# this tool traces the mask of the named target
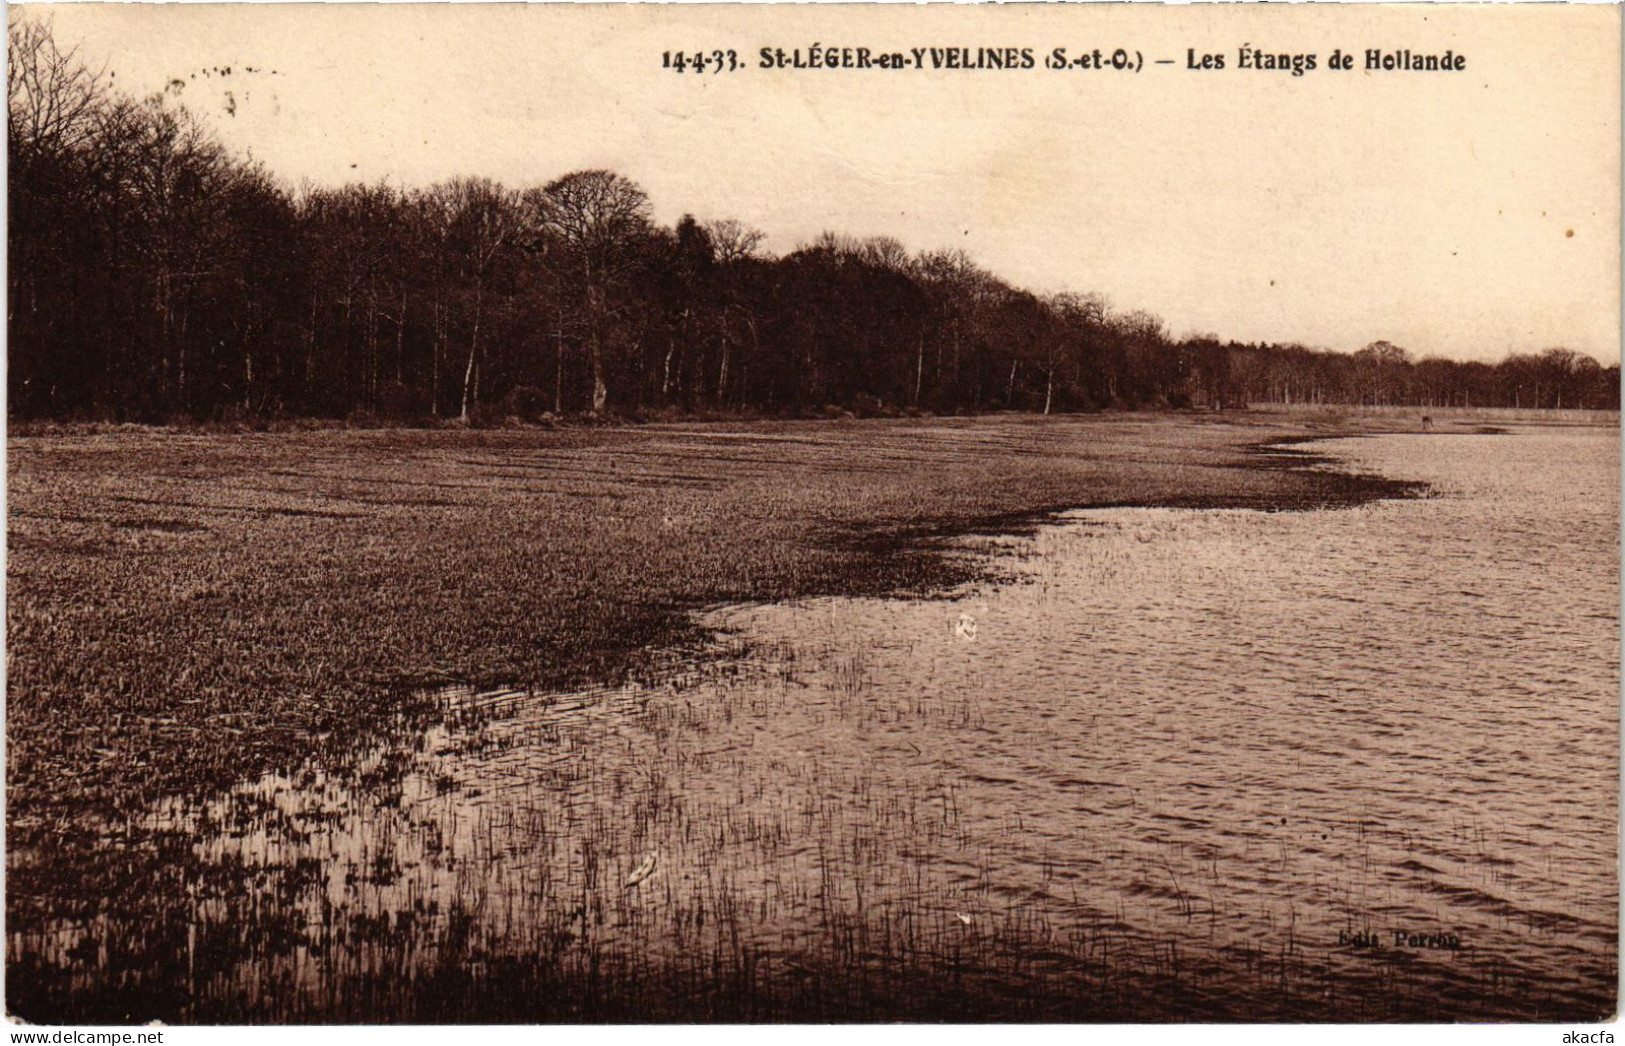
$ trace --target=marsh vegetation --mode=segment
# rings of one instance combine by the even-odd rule
[[[1462,533],[1465,519],[1534,522],[1527,491],[1493,479],[1510,461],[1525,480],[1564,452],[1478,435],[1391,437],[1460,446],[1416,470],[1444,499],[1285,516],[1233,509],[1358,505],[1413,489],[1369,478],[1398,464],[1382,440],[1333,445],[1362,471],[1335,471],[1283,446],[1286,428],[1159,417],[486,433],[325,433],[241,438],[139,432],[13,443],[11,805],[8,907],[9,1005],[32,1019],[347,1020],[1457,1018],[1597,1014],[1612,1006],[1608,795],[1617,761],[1589,745],[1609,716],[1616,620],[1592,570],[1618,550],[1599,532],[1578,556],[1536,528],[1542,568],[1567,571],[1543,590],[1588,600],[1590,618],[1525,598],[1510,629],[1576,620],[1547,664],[1517,663],[1497,688],[1421,689],[1442,649],[1485,660],[1472,677],[1487,685],[1506,669],[1472,590],[1387,591],[1385,578],[1415,578],[1439,533],[1457,532],[1456,569],[1529,596],[1513,562]],[[1486,730],[1511,692],[1567,754],[1569,805],[1509,820],[1497,806],[1560,767],[1527,758],[1515,773]],[[1357,953],[1334,942],[1371,919],[1457,934],[1465,951]],[[1605,516],[1618,481],[1584,468],[1574,503]],[[114,481],[109,455],[144,468]],[[1618,451],[1593,438],[1582,461]],[[1431,765],[1436,781],[1393,784]]]
[[[663,650],[703,641],[709,630],[690,615],[704,606],[812,596],[930,594],[970,580],[989,567],[986,558],[942,554],[948,535],[1018,529],[1057,510],[1092,504],[1299,506],[1342,503],[1404,488],[1368,478],[1287,470],[1247,448],[1302,427],[1129,416],[1112,419],[814,423],[486,432],[355,431],[222,436],[136,430],[12,440],[10,451],[8,890],[13,1006],[40,1014],[180,1014],[185,993],[172,981],[160,988],[137,971],[170,962],[197,931],[192,905],[203,882],[273,916],[297,884],[258,882],[239,865],[201,861],[197,831],[163,827],[151,813],[167,801],[202,801],[243,781],[351,759],[364,738],[444,716],[426,685],[519,686],[541,692],[663,673]],[[233,924],[256,947],[280,947],[305,931]],[[322,862],[301,861],[299,875],[326,874]],[[47,930],[63,948],[40,950]]]

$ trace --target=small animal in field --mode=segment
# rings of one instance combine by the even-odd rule
[[[1424,415],[1421,420],[1421,426],[1423,431],[1431,431],[1433,428],[1432,416]]]
[[[977,626],[976,619],[968,612],[962,612],[952,629],[955,637],[967,640],[975,640],[977,633]]]

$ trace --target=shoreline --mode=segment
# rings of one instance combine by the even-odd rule
[[[301,538],[325,529],[329,538],[359,525],[358,514],[309,506],[263,506],[268,515],[256,521],[252,507],[212,504],[199,496],[208,480],[207,455],[242,440],[289,442],[275,457],[292,458],[313,439],[309,434],[248,437],[201,435],[156,448],[140,437],[102,435],[67,441],[42,457],[122,457],[126,451],[147,456],[148,476],[133,467],[124,476],[77,470],[78,496],[93,511],[50,515],[38,496],[39,462],[12,444],[11,607],[7,622],[11,641],[11,821],[24,830],[38,804],[31,764],[40,719],[62,714],[42,701],[45,690],[59,693],[68,681],[45,670],[70,667],[88,712],[123,705],[127,714],[186,719],[188,703],[203,703],[210,718],[232,720],[271,710],[253,708],[253,701],[279,706],[258,725],[234,721],[223,724],[248,737],[242,746],[269,757],[294,750],[299,734],[343,727],[346,718],[321,714],[323,705],[337,705],[352,713],[388,712],[392,697],[420,686],[451,682],[478,686],[516,683],[554,688],[613,682],[639,669],[647,653],[701,638],[688,616],[694,610],[722,602],[761,602],[822,596],[919,596],[977,579],[979,564],[943,554],[942,541],[960,536],[1026,533],[1061,512],[1079,509],[1134,507],[1295,511],[1351,507],[1377,500],[1421,496],[1424,487],[1401,479],[1309,470],[1332,459],[1281,447],[1373,431],[1361,425],[1335,425],[1319,431],[1264,422],[1267,433],[1254,439],[1253,426],[1128,415],[1164,437],[1169,429],[1191,432],[1223,427],[1242,437],[1199,449],[1211,460],[1194,464],[1152,461],[1149,476],[1092,475],[1073,493],[1064,477],[1044,477],[1027,468],[1004,492],[966,490],[971,475],[951,477],[948,490],[888,492],[879,496],[878,512],[859,512],[822,502],[814,518],[780,520],[791,533],[775,536],[769,548],[746,537],[725,558],[744,577],[696,577],[676,563],[695,543],[714,556],[713,540],[731,528],[705,525],[691,514],[669,512],[655,528],[665,559],[642,592],[607,607],[591,585],[574,585],[556,594],[553,618],[574,618],[578,629],[525,637],[525,623],[493,601],[484,644],[448,665],[441,657],[381,657],[371,649],[381,637],[367,634],[323,658],[316,642],[277,657],[270,636],[285,640],[291,631],[320,631],[328,615],[312,602],[309,584],[289,585],[286,571],[305,558],[298,548],[241,547],[227,551],[269,560],[271,568],[254,571],[266,586],[258,591],[221,591],[241,579],[230,575],[244,565],[233,556],[197,560],[193,547],[225,528],[249,532],[264,520],[287,521]],[[165,636],[180,649],[154,650],[154,633],[130,633],[146,610],[160,610],[163,598],[140,605],[141,592],[101,592],[89,608],[67,582],[84,581],[98,560],[126,568],[140,559],[143,573],[164,573],[163,559],[181,565],[186,594],[199,604],[188,635]],[[683,437],[721,436],[771,446],[781,438],[811,439],[817,455],[853,450],[852,445],[817,446],[826,422],[683,427]],[[474,452],[490,433],[431,433],[387,430],[364,433],[360,466],[389,452],[397,437],[434,445],[432,453]],[[254,665],[226,666],[208,655],[211,637],[198,629],[206,616],[273,657],[269,679],[254,680]],[[1007,435],[1013,429],[1045,429],[1043,420],[973,419],[968,422],[866,421],[835,423],[848,434],[872,425]],[[372,562],[359,550],[334,555],[325,547],[323,587],[351,586],[391,572],[387,565]],[[616,429],[524,432],[518,442],[554,442],[557,437],[629,436],[635,444],[656,443],[672,430]],[[105,753],[78,763],[93,768],[135,748],[167,748],[164,736],[135,735],[75,746]],[[181,499],[141,497],[121,489],[168,478],[169,469],[183,473]],[[974,466],[953,459],[963,448],[949,446],[921,457],[919,465],[972,472]],[[234,703],[229,688],[276,690],[279,681],[307,691],[292,702],[262,693]],[[618,550],[612,546],[571,565],[596,580]],[[1075,439],[1125,422],[1054,419]],[[394,525],[368,541],[383,559],[419,548],[376,547],[403,536]],[[298,588],[309,622],[286,621],[288,587]],[[71,617],[81,626],[73,636],[56,629],[36,631],[37,620]],[[54,783],[59,800],[84,805],[69,776]],[[418,586],[438,572],[432,563],[410,563],[408,578]],[[204,774],[215,788],[240,780],[246,767],[234,759],[232,775]],[[1023,450],[1053,465],[1073,446]],[[109,786],[130,775],[104,765],[91,775]],[[449,551],[438,528],[423,544],[431,553]],[[110,646],[123,655],[115,664],[96,663],[95,652]],[[489,579],[463,577],[464,587],[492,595]],[[187,765],[183,776],[186,792],[200,784],[198,765]],[[483,531],[476,520],[468,528],[453,526],[450,537],[478,537]],[[798,486],[796,476],[781,470],[771,481],[775,488]],[[516,657],[514,634],[539,646]],[[624,480],[603,493],[613,500],[627,494]],[[48,547],[51,532],[80,539]],[[643,579],[621,576],[617,596]],[[771,488],[748,496],[756,502],[785,491]],[[78,564],[71,576],[48,576],[70,562]],[[264,614],[274,619],[243,622],[244,612]],[[708,464],[725,469],[723,447]],[[190,680],[211,669],[213,677],[196,684]],[[162,763],[141,768],[166,776]],[[119,638],[140,649],[118,651]],[[862,470],[870,464],[861,459],[845,463]],[[693,486],[692,475],[677,478],[676,484]],[[314,441],[332,441],[334,433],[319,433]],[[250,759],[264,769],[277,760]],[[343,657],[349,664],[335,672],[332,664]],[[113,679],[97,669],[117,668]],[[315,500],[350,501],[342,495]]]

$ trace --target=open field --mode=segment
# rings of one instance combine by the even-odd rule
[[[545,688],[615,681],[637,673],[653,650],[699,639],[687,613],[703,606],[824,594],[926,593],[975,575],[974,559],[938,554],[945,535],[1014,529],[1061,508],[1126,505],[1300,508],[1349,504],[1413,491],[1395,481],[1288,469],[1302,457],[1256,447],[1291,438],[1397,424],[1393,417],[1348,425],[1344,419],[1236,415],[827,422],[488,432],[355,431],[221,436],[142,431],[10,441],[8,922],[13,935],[65,918],[123,927],[121,939],[97,941],[106,967],[136,969],[148,953],[171,951],[186,922],[155,914],[148,938],[127,930],[167,889],[184,898],[193,840],[152,830],[149,812],[164,799],[199,800],[224,787],[353,747],[354,737],[399,718],[411,694],[434,682]],[[33,1003],[35,1019],[67,1018],[68,983],[29,983],[12,967],[10,1004]],[[145,995],[138,979],[99,997],[95,1015],[116,1020]]]

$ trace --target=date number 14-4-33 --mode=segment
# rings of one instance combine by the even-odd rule
[[[734,71],[740,68],[740,61],[737,53],[734,49],[722,50],[706,51],[665,51],[662,55],[662,68],[673,70],[677,72],[710,73],[714,74],[729,71]]]

